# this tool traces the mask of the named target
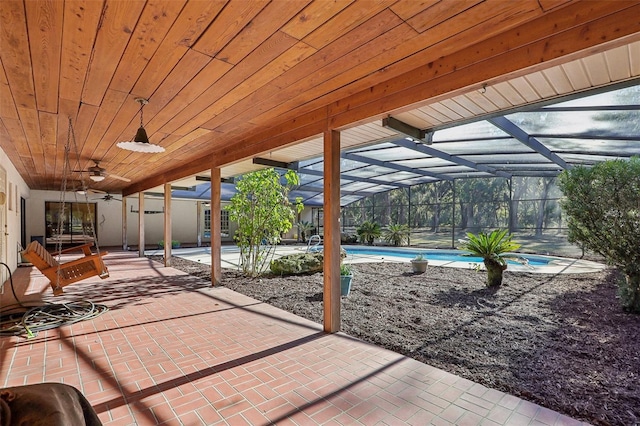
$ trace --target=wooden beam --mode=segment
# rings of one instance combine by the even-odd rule
[[[279,148],[288,143],[292,143],[312,135],[320,134],[326,126],[326,116],[324,110],[313,115],[313,119],[306,119],[306,117],[300,117],[293,122],[272,128],[245,141],[242,148],[230,152],[228,147],[224,146],[204,156],[200,156],[191,161],[181,162],[179,167],[172,169],[166,173],[155,175],[141,181],[132,184],[122,190],[123,195],[128,195],[161,185],[166,181],[175,181],[208,170],[211,166],[218,167],[252,156],[267,152],[271,149]],[[216,136],[207,136],[212,139]]]
[[[492,83],[502,81],[556,65],[571,55],[571,59],[588,56],[595,53],[594,49],[603,50],[630,42],[625,37],[631,35],[635,39],[640,39],[640,22],[635,18],[640,12],[640,5],[636,1],[635,6],[602,17],[588,15],[592,10],[577,8],[577,16],[571,15],[570,19],[559,12],[556,19],[549,15],[440,59],[421,66],[396,78],[329,105],[330,127],[341,128],[366,120],[381,118],[394,111],[412,109],[438,99],[465,92],[471,87],[493,80]],[[554,22],[563,22],[566,29],[561,31],[554,27]],[[580,18],[579,24],[574,23]]]
[[[333,333],[340,331],[340,305],[341,301],[340,290],[340,226],[339,222],[340,212],[340,132],[333,130],[326,130],[324,134],[324,253],[324,332]]]
[[[172,247],[172,236],[171,203],[171,183],[165,183],[164,186],[164,255],[164,267],[171,267]],[[143,214],[142,210],[139,214]]]
[[[210,190],[211,196],[210,204],[211,212],[211,228],[210,232],[211,238],[211,257],[212,264],[211,274],[212,286],[220,286],[222,281],[221,256],[221,170],[217,167],[211,167],[211,186]]]
[[[171,170],[167,173],[155,175],[143,181],[135,183],[123,189],[123,195],[130,195],[151,188],[163,185],[164,183],[169,181],[171,182],[200,173],[208,169],[205,164],[208,162],[210,169],[211,160],[211,156],[209,155],[189,163],[180,163],[184,166]]]

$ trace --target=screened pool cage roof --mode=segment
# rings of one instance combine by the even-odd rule
[[[640,155],[640,85],[636,79],[635,84],[571,98],[512,111],[505,115],[492,115],[476,121],[425,130],[415,128],[395,118],[382,119],[382,127],[392,130],[389,135],[366,145],[343,150],[341,154],[340,205],[344,206],[373,194],[420,184],[458,179],[503,177],[555,177],[563,170],[579,165],[590,166],[609,159],[626,159]],[[323,158],[320,156],[296,162],[283,163],[266,159],[253,161],[264,166],[274,166],[285,173],[287,168],[296,170],[300,177],[300,186],[290,193],[291,197],[301,197],[307,206],[323,206]],[[210,182],[206,182],[188,188],[172,190],[172,197],[208,201],[210,197]],[[229,200],[235,192],[235,184],[227,181],[222,183],[222,200]]]

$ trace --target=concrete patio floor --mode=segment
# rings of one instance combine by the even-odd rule
[[[212,288],[209,283],[128,252],[109,253],[105,258],[111,276],[107,279],[92,278],[66,287],[64,295],[54,298],[47,280],[33,267],[20,268],[13,276],[19,299],[34,303],[85,300],[106,305],[111,309],[95,319],[38,333],[34,338],[0,337],[0,387],[59,381],[77,387],[87,398],[106,425],[405,425],[579,425],[583,423],[508,394],[488,388],[403,356],[342,334],[324,334],[320,325],[222,287]],[[13,298],[6,284],[0,297],[3,307],[13,303]]]

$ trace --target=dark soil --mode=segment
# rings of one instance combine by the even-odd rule
[[[617,296],[618,271],[612,270],[589,274],[549,275],[505,272],[503,286],[496,290],[484,288],[485,272],[432,266],[423,274],[412,274],[409,263],[370,263],[356,265],[351,295],[342,298],[341,329],[346,333],[489,387],[509,393],[576,418],[600,425],[640,425],[640,315],[626,313],[621,309]],[[223,285],[238,292],[319,323],[323,317],[323,277],[321,273],[306,276],[245,278],[237,271],[224,269]],[[173,267],[210,280],[210,266],[173,257]]]

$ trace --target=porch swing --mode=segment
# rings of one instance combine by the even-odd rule
[[[69,156],[71,142],[73,142],[76,156],[76,162],[78,162],[78,152],[72,125],[69,118],[69,128],[64,158],[64,166],[60,200],[60,211],[58,216],[56,249],[57,259],[48,252],[38,241],[34,240],[21,252],[22,256],[33,264],[44,276],[48,278],[55,296],[62,295],[64,286],[98,275],[102,280],[109,276],[107,268],[104,264],[102,258],[108,252],[101,252],[98,243],[96,236],[93,217],[91,211],[87,208],[92,239],[88,243],[83,219],[82,233],[84,244],[62,250],[62,233],[66,206],[65,201],[68,179],[71,172]],[[61,255],[78,251],[82,253],[82,257],[62,263]],[[85,204],[89,206],[88,191],[84,190]],[[81,177],[82,189],[86,188],[83,174]],[[78,193],[74,191],[76,202],[78,202]],[[91,247],[95,245],[96,253],[92,253]]]

